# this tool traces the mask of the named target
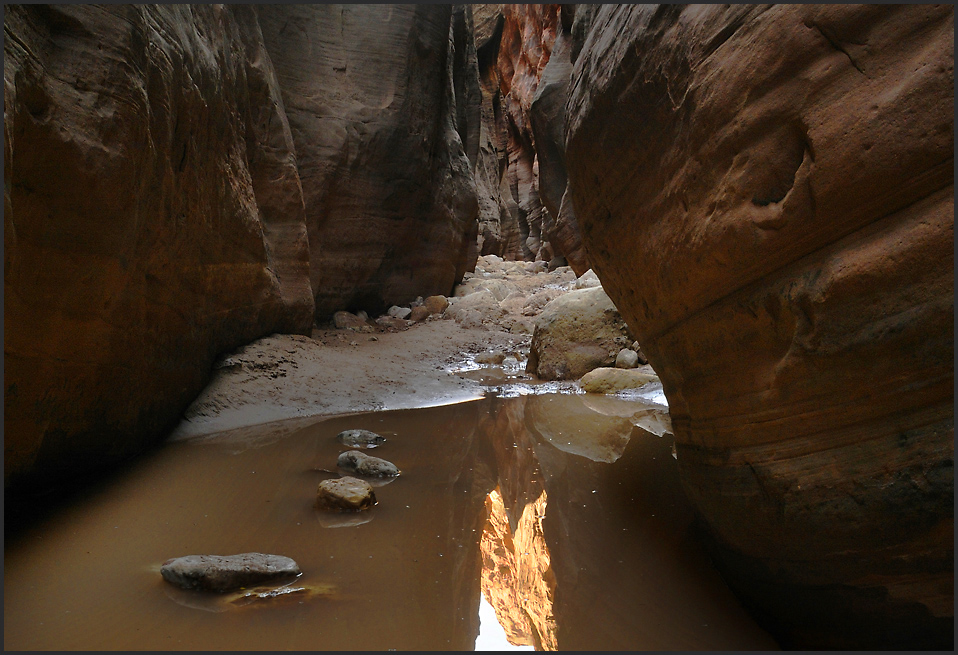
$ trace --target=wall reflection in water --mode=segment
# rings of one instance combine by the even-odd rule
[[[304,650],[471,649],[478,643],[480,598],[488,600],[511,642],[546,649],[770,649],[776,646],[744,613],[709,564],[691,529],[692,514],[679,485],[666,416],[659,407],[607,397],[547,394],[514,398],[492,397],[459,405],[339,417],[318,422],[278,438],[271,434],[172,443],[84,497],[76,499],[5,542],[4,646],[14,650]],[[294,558],[303,570],[302,584],[332,590],[302,602],[252,605],[210,613],[171,599],[155,568],[168,557],[201,553],[228,554],[252,551],[273,552]],[[376,491],[380,503],[357,525],[334,525],[312,507],[317,483],[332,474],[340,447],[334,435],[348,428],[374,429],[388,438],[375,454],[399,465],[403,476]]]

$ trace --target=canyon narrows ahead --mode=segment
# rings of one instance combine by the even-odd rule
[[[97,478],[167,437],[227,354],[270,334],[311,335],[340,311],[377,315],[425,296],[452,296],[482,254],[538,263],[536,270],[593,271],[659,377],[669,402],[682,487],[706,531],[714,559],[737,597],[786,648],[953,648],[954,508],[954,31],[952,6],[747,5],[4,5],[4,489],[18,497]],[[510,299],[482,291],[496,310]]]

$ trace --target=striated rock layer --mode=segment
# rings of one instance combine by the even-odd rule
[[[81,475],[134,453],[167,431],[204,385],[216,354],[273,332],[304,332],[310,328],[313,313],[303,201],[291,137],[272,66],[263,48],[254,8],[238,6],[10,6],[5,8],[4,29],[4,429],[5,486],[35,471],[47,482],[64,475]]]
[[[473,171],[479,144],[479,86],[470,7],[442,5],[268,5],[259,9],[266,47],[275,66],[292,131],[306,206],[306,223],[309,233],[311,283],[315,296],[317,318],[324,319],[341,309],[379,314],[391,305],[403,305],[419,296],[450,295],[454,284],[474,265],[478,207]]]
[[[953,319],[953,8],[948,6],[604,6],[582,9],[573,47],[575,59],[567,116],[570,189],[592,265],[661,377],[670,405],[684,487],[707,525],[732,586],[789,645],[848,648],[951,648],[953,644],[953,526],[954,520]]]

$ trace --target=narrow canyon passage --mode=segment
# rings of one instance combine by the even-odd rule
[[[292,433],[264,429],[241,440],[213,439],[171,442],[98,491],[37,523],[6,544],[4,595],[5,649],[303,650],[474,649],[479,631],[480,595],[492,605],[511,643],[547,648],[728,650],[776,648],[775,642],[749,618],[710,565],[692,526],[692,512],[679,487],[670,433],[659,436],[635,425],[665,410],[647,401],[549,393],[505,398],[497,397],[431,408],[372,413],[322,420]],[[158,567],[166,558],[197,553],[229,554],[249,551],[281,553],[298,561],[304,573],[298,582],[313,594],[231,605],[232,597],[180,591],[160,578]],[[398,464],[403,474],[375,490],[379,505],[360,515],[328,515],[313,508],[317,481],[330,477],[341,447],[334,435],[352,427],[374,430],[388,439],[375,453]]]
[[[5,644],[12,648],[485,648],[493,633],[521,648],[951,650],[954,646],[954,14],[953,5],[753,4],[295,4],[4,5],[4,334]],[[249,552],[294,556],[305,572],[300,582],[206,597],[170,588],[168,557]],[[404,470],[369,512],[336,517],[312,507],[327,487],[371,491],[365,480],[337,480],[336,429],[366,426],[389,434],[379,452]],[[242,566],[288,559],[241,557]]]

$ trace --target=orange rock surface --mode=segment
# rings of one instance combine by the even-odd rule
[[[684,487],[715,538],[717,553],[733,586],[787,644],[835,647],[951,648],[953,636],[954,398],[953,8],[948,6],[752,5],[603,6],[582,11],[568,111],[567,161],[577,216],[595,270],[661,377],[670,405]]]

